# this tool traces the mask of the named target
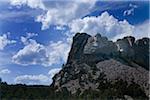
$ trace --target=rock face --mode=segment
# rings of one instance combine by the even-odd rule
[[[149,59],[149,38],[145,38],[135,41],[135,38],[130,36],[131,37],[126,37],[122,39],[120,39],[115,42],[110,41],[105,37],[103,37],[99,34],[93,37],[84,33],[78,33],[74,36],[73,41],[72,48],[71,48],[67,62],[63,67],[61,71],[53,77],[53,81],[52,85],[55,89],[55,92],[59,92],[63,90],[64,88],[72,94],[77,94],[82,95],[85,91],[90,90],[99,92],[100,91],[110,91],[116,93],[116,91],[118,91],[117,93],[121,91],[122,94],[118,94],[120,95],[129,96],[136,96],[140,95],[135,91],[142,91],[143,95],[148,96],[149,85],[148,80],[149,67],[148,63]]]
[[[135,55],[134,52],[134,48],[135,38],[130,36],[131,37],[125,37],[122,39],[117,40],[116,44],[118,47],[118,51],[119,49],[120,53],[121,51],[124,56],[128,56],[131,57]]]
[[[140,39],[135,42],[134,50],[135,52],[134,61],[138,64],[144,67],[149,70],[149,56],[150,52],[149,49],[150,51],[149,45],[150,43],[150,39],[148,38],[142,38],[144,39]]]
[[[77,33],[73,38],[73,42],[69,55],[67,63],[69,63],[76,60],[81,58],[83,54],[84,47],[87,42],[88,38],[91,37],[91,36],[85,33],[79,34],[81,33]]]
[[[136,41],[135,42],[135,38],[130,36],[131,37],[126,37],[122,39],[117,40],[116,45],[118,46],[118,50],[119,50],[121,55],[119,55],[125,59],[132,61],[145,68],[148,70],[149,70],[149,45],[150,41],[149,38],[146,38],[140,39]]]
[[[97,67],[100,71],[101,74],[102,72],[106,75],[108,80],[112,82],[117,79],[120,79],[125,81],[129,83],[127,84],[131,84],[131,82],[133,82],[139,85],[144,90],[147,95],[148,95],[149,91],[148,92],[149,86],[148,82],[149,78],[149,74],[148,71],[143,68],[139,66],[136,67],[136,68],[125,65],[124,65],[121,63],[113,59],[109,59],[111,60],[106,60],[102,62],[100,62],[97,64],[96,65]]]
[[[101,53],[102,54],[109,55],[115,53],[117,50],[117,46],[113,42],[108,40],[107,37],[102,37],[100,36],[102,35],[98,34],[93,37],[88,38],[88,40],[84,48],[84,54],[97,54]]]

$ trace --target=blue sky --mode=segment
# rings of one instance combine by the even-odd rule
[[[52,81],[51,79],[55,73],[57,73],[61,68],[62,64],[66,62],[68,54],[71,44],[73,35],[77,32],[85,32],[93,36],[97,33],[99,33],[107,37],[113,41],[117,40],[116,39],[131,35],[137,38],[147,37],[149,30],[149,1],[115,1],[89,0],[77,0],[75,1],[61,0],[2,0],[0,2],[0,76],[4,82],[5,81],[10,84],[20,83],[27,84],[38,84],[49,85]]]

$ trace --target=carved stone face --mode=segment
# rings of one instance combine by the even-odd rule
[[[117,46],[111,41],[107,41],[109,40],[105,37],[101,37],[100,35],[95,35],[97,36],[91,37],[89,38],[87,43],[84,48],[84,53],[87,54],[96,53],[109,54],[113,52],[117,51]]]
[[[118,48],[118,51],[125,53],[127,55],[134,55],[133,46],[133,45],[135,41],[136,40],[132,37],[125,37],[124,39],[120,40],[117,41],[116,44]]]

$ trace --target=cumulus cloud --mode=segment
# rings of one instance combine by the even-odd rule
[[[0,72],[0,74],[9,74],[11,71],[8,69],[1,69]]]
[[[5,34],[1,35],[0,36],[0,50],[3,50],[7,45],[12,44],[17,42],[14,40],[9,40],[7,35]]]
[[[39,8],[45,10],[45,7],[42,1],[43,0],[10,0],[10,4],[14,6],[18,6],[19,7],[24,5],[28,6],[32,8]]]
[[[81,32],[85,32],[91,35],[95,35],[96,33],[100,33],[101,35],[106,36],[110,39],[114,41],[120,38],[122,38],[126,36],[133,36],[137,39],[144,37],[149,37],[149,35],[148,35],[150,31],[149,26],[149,20],[147,20],[144,22],[137,25],[133,25],[129,24],[127,20],[120,21],[111,15],[107,12],[105,12],[98,16],[99,17],[94,16],[86,17],[82,19],[78,19],[74,20],[70,23],[69,24],[70,32],[74,34],[74,33]]]
[[[26,65],[24,66],[29,65],[34,65],[38,64],[47,65],[48,57],[47,53],[46,55],[45,47],[43,45],[39,44],[34,40],[30,39],[29,42],[29,44],[28,44],[22,49],[17,52],[17,54],[12,57],[13,62],[17,64]]]
[[[137,25],[135,25],[133,36],[134,36],[138,39],[144,37],[150,37],[150,33],[149,35],[150,31],[149,25],[150,26],[149,20],[146,20],[146,21]]]
[[[62,2],[55,2],[54,6],[55,5],[56,6],[49,7],[45,14],[40,14],[42,15],[37,16],[36,21],[42,23],[42,27],[41,29],[43,30],[48,29],[50,25],[60,25],[58,26],[62,25],[60,26],[66,25],[71,21],[76,18],[80,18],[84,16],[89,13],[89,11],[94,4],[95,4],[95,0],[87,0],[91,2],[88,2],[84,0],[82,2],[82,0],[80,1],[68,1],[62,4]]]
[[[83,0],[67,1],[60,1],[58,2],[57,0],[51,1],[52,2],[48,5],[47,6],[46,1],[38,0],[10,0],[10,4],[14,6],[21,6],[25,5],[31,8],[39,9],[37,8],[39,8],[43,10],[43,13],[39,15],[35,18],[35,21],[41,23],[42,25],[41,29],[43,30],[48,29],[50,25],[57,25],[62,26],[66,25],[71,21],[74,19],[80,18],[83,17],[89,13],[92,8],[95,4],[96,0]]]
[[[119,20],[115,18],[107,12],[105,12],[100,15],[101,16],[95,17],[97,16],[86,17],[82,19],[77,19],[72,21],[69,26],[70,27],[70,31],[74,33],[79,32],[85,32],[89,34],[94,35],[97,33],[99,33],[103,35],[104,36],[106,36],[111,39],[114,40],[119,37],[121,38],[121,37],[129,35],[132,35],[134,28],[134,26],[130,25],[126,20],[122,21],[117,21]]]
[[[123,14],[125,16],[134,15],[134,13],[135,9],[139,6],[133,4],[129,4],[129,9],[125,10]]]
[[[30,85],[37,84],[49,84],[49,77],[45,75],[41,74],[37,75],[21,75],[16,77],[14,81],[16,82],[14,83],[21,83]]]
[[[12,58],[12,62],[17,64],[25,66],[32,65],[39,65],[46,66],[44,67],[50,66],[54,64],[59,64],[61,62],[65,62],[67,59],[68,54],[70,46],[69,45],[69,44],[62,41],[53,42],[52,40],[49,44],[50,45],[44,45],[36,42],[38,41],[31,39],[33,37],[38,35],[34,33],[27,33],[27,34],[24,38],[24,36],[21,37],[21,41],[24,45],[24,47],[17,52]]]
[[[48,58],[49,56],[49,65],[55,64],[60,62],[63,61],[61,62],[66,62],[67,60],[68,54],[70,49],[70,45],[67,43],[61,42],[63,41],[59,41],[57,42],[51,42],[49,46],[47,47],[47,51],[49,55]]]
[[[49,42],[51,43],[47,46],[45,46],[36,42],[36,41],[32,39],[26,40],[26,39],[22,37],[22,41],[26,44],[23,49],[19,50],[12,58],[12,60],[14,63],[26,66],[29,65],[38,65],[36,64],[44,66],[50,66],[54,64],[59,63],[62,61],[64,62],[66,61],[69,50],[69,46],[68,44],[61,41],[55,42]]]

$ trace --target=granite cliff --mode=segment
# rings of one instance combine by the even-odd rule
[[[71,49],[69,53],[68,59],[66,64],[64,65],[63,66],[62,70],[53,77],[53,82],[51,86],[53,87],[55,92],[64,92],[64,90],[71,95],[82,95],[90,92],[86,91],[92,91],[91,93],[95,93],[95,98],[100,97],[120,98],[124,98],[125,99],[129,97],[134,98],[147,98],[149,94],[149,81],[148,83],[149,75],[149,38],[144,38],[137,40],[135,40],[135,38],[131,36],[125,37],[122,39],[120,39],[115,42],[113,42],[107,39],[107,37],[104,37],[99,34],[98,34],[94,36],[93,37],[85,33],[78,33],[73,37],[73,41]]]

